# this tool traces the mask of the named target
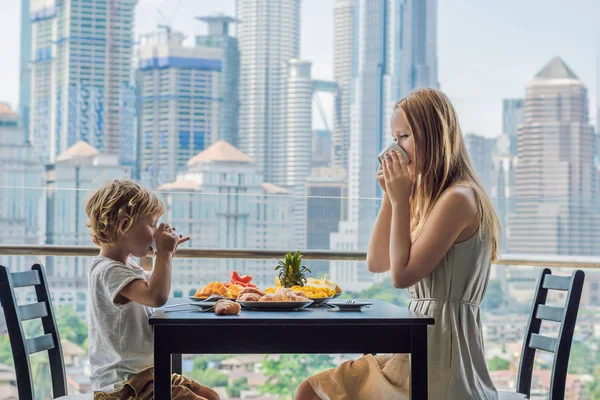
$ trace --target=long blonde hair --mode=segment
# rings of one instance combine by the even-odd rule
[[[447,96],[439,90],[424,88],[414,92],[397,103],[393,109],[401,109],[412,131],[415,150],[415,163],[418,169],[418,174],[411,198],[411,233],[413,238],[417,237],[436,203],[444,191],[453,186],[462,186],[471,188],[476,196],[482,223],[479,231],[480,237],[485,231],[488,243],[491,247],[493,261],[498,257],[499,222],[491,201],[483,188],[470,160],[463,138],[455,110]]]

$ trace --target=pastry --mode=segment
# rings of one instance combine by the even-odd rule
[[[243,301],[260,301],[260,300],[262,296],[256,293],[244,293],[238,297],[238,300]]]
[[[216,315],[238,315],[241,309],[241,305],[231,300],[223,299],[217,302],[214,309]]]
[[[238,297],[244,294],[251,293],[257,294],[262,297],[263,295],[264,297],[265,293],[256,288],[248,287],[244,287],[246,288],[241,289],[238,294]]]

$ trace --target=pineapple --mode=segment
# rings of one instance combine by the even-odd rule
[[[288,252],[284,260],[279,260],[275,270],[278,271],[278,279],[281,285],[286,288],[289,288],[293,286],[298,286],[303,287],[307,281],[306,274],[311,272],[308,268],[302,265],[302,256],[298,250],[294,255]]]

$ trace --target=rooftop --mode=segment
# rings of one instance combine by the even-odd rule
[[[189,160],[187,165],[190,166],[200,163],[219,161],[223,162],[246,163],[254,163],[254,160],[224,140],[221,140],[212,145]]]

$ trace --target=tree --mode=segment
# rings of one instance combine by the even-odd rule
[[[6,365],[13,366],[14,364],[12,352],[9,338],[8,334],[0,335],[0,363]]]
[[[228,386],[228,382],[229,380],[228,375],[216,369],[212,368],[208,368],[203,371],[194,370],[191,375],[193,379],[197,380],[197,382],[206,386],[211,387],[224,387]]]
[[[272,394],[276,395],[281,399],[291,399],[300,383],[305,379],[314,374],[330,368],[336,367],[330,355],[280,355],[278,359],[266,359],[263,363],[262,368],[262,372],[267,378],[267,382],[259,388],[262,394]]]
[[[350,298],[373,299],[377,299],[402,307],[407,307],[409,300],[408,292],[405,290],[401,290],[394,287],[390,279],[386,279],[385,281],[373,285],[367,289],[357,293],[355,292],[351,292],[343,293],[340,298]]]
[[[241,396],[241,391],[244,390],[249,390],[250,388],[248,384],[248,380],[247,377],[241,377],[232,381],[227,387],[226,391],[228,396],[236,398]]]
[[[482,303],[482,308],[488,310],[494,310],[499,308],[504,302],[504,298],[501,286],[499,280],[490,280],[488,286],[484,299]]]
[[[61,338],[62,339],[66,339],[82,347],[88,338],[88,329],[87,325],[80,317],[76,315],[71,307],[67,306],[63,306],[58,309],[56,313],[56,318]]]
[[[496,356],[492,358],[488,364],[488,369],[491,371],[501,371],[508,370],[510,365],[510,362],[506,360]]]

